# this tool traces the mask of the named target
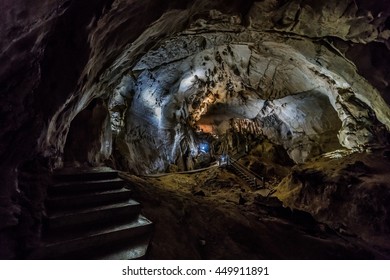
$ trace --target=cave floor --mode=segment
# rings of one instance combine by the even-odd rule
[[[274,197],[267,198],[268,190],[263,189],[257,190],[248,188],[238,177],[222,168],[215,167],[199,173],[189,174],[175,174],[151,178],[146,177],[140,178],[123,172],[120,176],[132,182],[133,188],[133,198],[142,202],[144,215],[154,222],[155,229],[148,255],[148,259],[380,259],[385,257],[362,240],[355,236],[334,231],[325,224],[317,221],[308,213],[283,207],[280,201]]]

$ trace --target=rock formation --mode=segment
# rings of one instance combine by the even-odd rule
[[[13,235],[23,230],[35,231],[40,222],[40,207],[34,208],[30,224],[20,227],[24,198],[28,202],[41,200],[45,189],[31,193],[20,175],[22,169],[38,165],[49,170],[61,167],[68,162],[93,165],[108,164],[136,174],[162,173],[174,164],[179,169],[189,169],[188,160],[199,153],[198,146],[206,132],[212,145],[225,136],[231,149],[235,148],[228,131],[234,130],[244,138],[250,136],[251,141],[265,139],[284,148],[294,163],[303,163],[321,154],[333,151],[342,147],[352,151],[364,152],[387,145],[390,124],[389,91],[390,8],[386,0],[372,2],[367,0],[330,1],[300,0],[224,1],[188,0],[184,1],[122,0],[76,1],[64,0],[46,0],[39,3],[23,0],[4,0],[0,5],[0,14],[3,21],[0,31],[0,89],[1,93],[0,170],[3,185],[0,189],[1,239],[8,249],[3,254],[7,257],[16,257]]]

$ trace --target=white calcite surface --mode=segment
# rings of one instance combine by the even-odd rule
[[[91,47],[76,87],[61,98],[65,103],[54,106],[47,115],[48,119],[38,142],[38,150],[46,157],[52,157],[55,166],[61,166],[67,134],[72,120],[95,98],[109,99],[108,106],[111,113],[111,126],[127,167],[138,172],[152,172],[164,170],[169,163],[175,163],[185,150],[197,145],[193,131],[205,118],[210,124],[211,114],[217,119],[248,119],[260,125],[262,118],[274,119],[276,128],[259,130],[262,134],[285,147],[296,162],[302,162],[319,153],[328,151],[339,144],[349,149],[364,150],[383,141],[377,137],[390,125],[390,110],[378,91],[360,75],[361,63],[352,44],[387,43],[389,30],[386,21],[387,6],[379,2],[375,8],[368,3],[351,1],[342,4],[331,1],[328,5],[311,2],[269,0],[249,4],[225,6],[220,2],[197,1],[187,9],[169,9],[154,18],[154,24],[128,24],[130,20],[143,18],[153,21],[153,17],[145,17],[140,8],[146,4],[135,1],[132,8],[118,0],[104,9],[102,16],[89,21],[87,40]],[[365,74],[383,94],[387,92],[384,73],[379,70],[374,78],[367,69],[363,69]],[[261,114],[265,100],[272,108],[272,113]],[[282,98],[296,96],[292,101],[301,100],[295,105],[291,105]],[[132,34],[128,39],[115,34]],[[357,60],[358,68],[348,55]],[[311,151],[301,151],[304,146]],[[106,153],[100,159],[108,158]],[[300,97],[311,96],[306,100]],[[72,8],[65,5],[63,9]]]
[[[390,126],[390,65],[390,23],[390,6],[387,0],[305,1],[295,0],[233,1],[185,0],[181,1],[123,0],[70,1],[66,0],[1,0],[0,5],[0,97],[0,174],[4,181],[0,191],[1,226],[0,233],[8,247],[0,249],[0,257],[15,257],[15,248],[25,246],[15,241],[14,236],[38,234],[43,196],[31,192],[29,182],[23,185],[19,175],[23,166],[41,165],[50,170],[62,167],[69,158],[75,156],[73,146],[84,156],[74,158],[79,164],[98,165],[110,163],[118,168],[138,173],[155,173],[171,168],[186,169],[185,157],[196,152],[200,139],[196,131],[202,129],[213,135],[227,133],[233,124],[244,134],[249,132],[257,139],[266,138],[283,147],[295,162],[304,162],[319,154],[343,147],[352,150],[364,151],[385,144]],[[23,215],[27,216],[29,225],[20,226]],[[228,134],[229,144],[232,149],[233,137]],[[33,188],[42,194],[43,186]],[[98,100],[102,101],[97,108],[92,105]],[[32,201],[34,210],[26,211]],[[90,142],[83,142],[81,135]]]
[[[385,126],[389,127],[389,109],[378,93],[363,79],[357,75],[353,64],[342,56],[338,56],[325,47],[302,38],[290,38],[286,41],[278,35],[264,33],[259,31],[243,30],[238,34],[228,34],[216,31],[199,34],[192,34],[191,30],[161,43],[161,47],[144,54],[131,70],[136,79],[131,81],[132,87],[131,103],[125,111],[126,118],[121,136],[128,147],[126,152],[130,166],[141,172],[149,168],[151,172],[164,170],[169,163],[176,163],[185,151],[196,145],[197,140],[193,133],[199,123],[214,125],[223,120],[236,119],[248,119],[257,126],[256,133],[284,146],[290,156],[295,162],[300,163],[314,156],[343,146],[353,150],[363,150],[380,142],[371,127],[379,121]],[[122,57],[117,62],[126,64],[128,60]],[[321,56],[311,51],[316,49],[321,49]],[[307,48],[302,52],[302,40]],[[203,21],[203,28],[208,24]],[[138,158],[145,159],[141,163]]]

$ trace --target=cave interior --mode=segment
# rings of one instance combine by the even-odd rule
[[[2,259],[56,258],[138,258],[135,253],[137,245],[144,249],[141,257],[151,259],[390,259],[390,7],[386,0],[317,1],[313,0],[231,0],[227,1],[187,0],[98,0],[92,1],[44,0],[39,3],[26,0],[5,0],[0,3],[1,26],[0,55],[1,126],[0,255]],[[124,225],[110,226],[117,231],[102,244],[93,239],[92,230],[110,221],[106,203],[120,196],[137,209],[137,223],[144,223],[146,229],[133,238],[128,228],[127,243],[119,238],[118,229]],[[86,193],[87,185],[109,183],[126,186],[119,190],[102,189],[97,202],[96,192]],[[121,210],[115,215],[128,217],[136,214],[121,200]],[[45,246],[46,254],[35,253]],[[64,227],[72,230],[65,238]],[[108,252],[107,246],[121,254]],[[72,187],[77,193],[66,193]],[[60,209],[54,215],[49,209]],[[68,190],[61,190],[66,183]]]

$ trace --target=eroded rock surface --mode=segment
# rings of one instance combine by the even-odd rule
[[[190,1],[116,0],[82,1],[47,0],[36,3],[24,0],[0,2],[0,15],[3,21],[0,30],[0,90],[1,94],[0,173],[5,182],[0,190],[0,207],[4,224],[0,233],[10,253],[16,250],[13,235],[26,229],[26,224],[21,226],[21,216],[30,220],[20,202],[24,192],[26,201],[43,198],[28,194],[18,182],[18,172],[26,162],[37,160],[50,169],[59,168],[68,160],[89,165],[110,164],[139,174],[192,168],[199,144],[206,140],[215,144],[219,151],[231,151],[249,139],[254,143],[264,138],[283,148],[295,163],[305,162],[320,154],[344,147],[350,150],[366,151],[387,144],[390,125],[389,86],[390,9],[386,0],[377,1],[357,0],[319,2],[314,0],[215,1],[197,0]],[[75,157],[74,150],[80,132],[91,139],[79,146],[81,152]],[[103,103],[101,110],[92,108],[99,99]],[[82,130],[85,125],[93,130]]]
[[[357,153],[347,156],[341,152],[333,152],[315,162],[299,167],[295,167],[290,175],[280,182],[275,195],[282,200],[285,206],[306,211],[310,213],[319,220],[324,222],[343,233],[356,235],[388,252],[390,248],[388,236],[390,232],[389,223],[389,203],[390,199],[388,179],[388,159],[384,159],[383,151],[377,151],[369,155]]]
[[[333,48],[305,37],[289,37],[287,41],[284,36],[253,27],[247,28],[243,27],[239,16],[227,16],[212,10],[207,20],[196,22],[178,35],[162,42],[160,47],[147,53],[133,66],[130,59],[132,48],[116,61],[116,66],[129,67],[130,73],[121,80],[120,88],[123,88],[123,79],[128,79],[127,90],[131,101],[129,106],[119,114],[128,115],[122,136],[129,147],[124,152],[128,156],[129,164],[138,170],[163,171],[166,167],[165,158],[175,163],[180,155],[198,145],[193,133],[198,125],[211,132],[223,122],[233,119],[250,120],[257,134],[264,136],[278,144],[282,144],[296,163],[303,162],[313,156],[335,149],[340,145],[352,150],[363,150],[370,146],[383,143],[381,136],[389,124],[388,106],[365,80],[356,73],[355,66],[341,54],[335,53]],[[135,160],[139,156],[148,160],[140,164]],[[236,30],[234,34],[227,33],[226,28]],[[146,155],[152,149],[160,152]],[[146,121],[147,125],[141,126]]]

